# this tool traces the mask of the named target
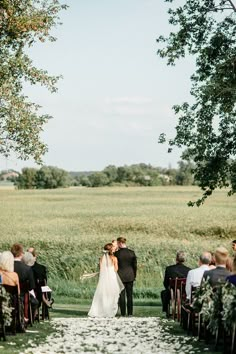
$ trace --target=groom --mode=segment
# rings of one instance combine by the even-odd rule
[[[121,292],[119,301],[121,313],[122,317],[126,315],[126,297],[127,299],[127,312],[128,316],[133,316],[133,283],[136,277],[137,267],[137,258],[133,250],[128,249],[126,245],[126,238],[122,237],[117,238],[119,250],[113,254],[117,257],[118,263],[118,273],[125,287],[123,291]]]

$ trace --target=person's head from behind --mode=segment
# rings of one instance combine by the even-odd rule
[[[20,260],[23,256],[23,248],[22,244],[16,243],[12,245],[11,249],[12,255],[13,253],[14,258],[20,258]]]
[[[228,258],[228,252],[226,248],[222,246],[220,247],[218,247],[215,252],[215,259],[216,265],[221,265],[225,266],[227,262]]]
[[[12,272],[14,271],[14,257],[11,251],[5,251],[1,253],[0,258],[0,269],[5,271]]]
[[[232,247],[233,251],[235,251],[236,253],[236,240],[233,240],[232,243]]]
[[[104,251],[107,251],[109,255],[112,255],[113,253],[113,244],[111,243],[107,243],[104,247]]]
[[[33,255],[31,255],[33,254],[29,252],[25,252],[22,258],[22,260],[25,264],[29,266],[33,266],[35,262],[35,259]]]
[[[117,240],[118,246],[119,248],[123,248],[126,247],[126,238],[122,236],[120,237],[118,237]]]
[[[113,253],[117,251],[118,249],[118,244],[117,240],[112,240],[113,249]]]
[[[199,263],[200,267],[202,265],[210,265],[212,261],[212,257],[211,253],[206,251],[207,252],[203,252],[200,256],[199,259]]]
[[[186,259],[185,254],[183,251],[178,251],[176,255],[176,263],[180,263],[180,264],[184,263]]]

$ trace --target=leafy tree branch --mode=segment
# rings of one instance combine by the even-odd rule
[[[235,123],[236,115],[235,105],[236,99],[236,11],[234,3],[229,0],[185,0],[182,6],[174,7],[174,0],[166,0],[173,5],[168,11],[170,24],[177,27],[176,32],[171,32],[167,38],[161,36],[156,40],[159,44],[158,55],[162,58],[167,58],[167,65],[175,65],[176,61],[189,55],[195,57],[196,69],[191,78],[192,83],[191,94],[193,98],[193,103],[185,102],[172,108],[179,119],[175,137],[169,140],[169,152],[175,146],[186,149],[184,155],[185,160],[194,162],[193,172],[195,180],[203,190],[202,198],[194,202],[189,202],[190,206],[196,205],[200,206],[216,188],[230,187],[229,195],[235,193],[236,189],[235,181],[236,127]],[[166,138],[163,133],[160,137],[160,142],[164,142]]]
[[[57,0],[1,0],[0,3],[0,109],[0,154],[7,157],[13,152],[19,158],[25,160],[31,157],[38,163],[42,163],[42,157],[47,150],[47,146],[42,142],[40,136],[46,123],[50,117],[47,115],[39,115],[40,106],[30,101],[23,93],[23,86],[24,82],[28,82],[32,85],[39,84],[46,87],[51,92],[56,92],[56,84],[60,76],[51,76],[44,70],[36,68],[27,53],[27,49],[37,41],[43,42],[47,40],[52,41],[56,39],[50,35],[51,29],[60,24],[59,17],[59,12],[68,7],[62,4]]]

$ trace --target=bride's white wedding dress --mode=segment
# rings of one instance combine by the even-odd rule
[[[105,253],[102,258],[100,268],[99,279],[97,287],[95,292],[90,310],[87,316],[94,317],[115,317],[118,310],[118,306],[119,294],[124,288],[123,284],[120,279],[119,276],[115,270],[113,263],[109,255]]]

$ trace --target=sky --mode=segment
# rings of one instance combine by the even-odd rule
[[[156,40],[160,34],[167,34],[173,29],[168,23],[167,9],[169,4],[161,0],[70,0],[65,1],[70,7],[61,13],[62,24],[53,33],[57,38],[56,42],[35,44],[30,50],[30,56],[37,67],[47,70],[50,74],[63,76],[58,85],[58,92],[54,94],[39,86],[25,86],[25,93],[31,100],[42,106],[41,112],[50,114],[53,118],[45,125],[42,139],[47,143],[49,151],[43,158],[44,164],[59,167],[69,171],[90,171],[101,170],[112,164],[117,166],[128,165],[141,162],[163,167],[175,167],[180,159],[180,151],[176,150],[170,154],[166,153],[169,146],[158,144],[159,133],[165,132],[169,137],[173,137],[177,121],[171,108],[175,104],[179,104],[189,99],[190,77],[194,67],[189,58],[179,62],[175,67],[167,66],[165,60],[159,58],[156,53],[158,48]],[[19,170],[23,167],[36,167],[33,161],[21,161],[12,156],[8,160],[0,158],[0,169],[11,168]]]

